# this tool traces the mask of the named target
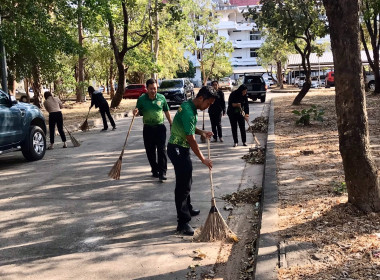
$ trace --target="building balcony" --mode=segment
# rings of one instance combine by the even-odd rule
[[[264,42],[264,40],[262,39],[260,40],[231,40],[232,43],[234,48],[240,48],[238,49],[249,48],[260,48]]]
[[[234,66],[257,66],[258,64],[257,58],[253,57],[248,57],[250,58],[231,58],[231,65]]]
[[[234,10],[238,10],[238,7],[237,6],[229,5],[227,6],[217,6],[215,9],[215,10],[220,11],[227,11]]]
[[[236,30],[245,31],[250,31],[257,27],[255,23],[251,22],[240,22],[236,23]]]
[[[220,22],[216,25],[217,30],[218,29],[222,29],[235,30],[236,28],[236,22],[234,21],[222,21]]]

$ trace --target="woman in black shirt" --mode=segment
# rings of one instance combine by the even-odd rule
[[[238,89],[232,92],[229,97],[228,104],[227,114],[229,118],[231,126],[232,133],[234,141],[233,147],[236,147],[238,143],[237,127],[238,125],[240,130],[243,146],[247,146],[246,142],[245,119],[249,119],[249,110],[247,94],[247,88],[245,85],[241,85]]]

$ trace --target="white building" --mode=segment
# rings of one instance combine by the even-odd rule
[[[257,51],[264,42],[259,31],[258,30],[255,23],[245,20],[243,16],[243,10],[247,11],[247,6],[251,7],[259,5],[259,0],[217,0],[216,12],[219,14],[219,23],[217,26],[218,34],[226,38],[233,43],[234,51],[231,58],[231,64],[233,68],[233,74],[231,78],[236,79],[245,73],[260,72],[266,72],[266,70],[258,64],[257,57]],[[201,82],[201,72],[196,57],[188,53],[188,56],[192,61],[196,69],[196,74],[195,79],[200,86]]]

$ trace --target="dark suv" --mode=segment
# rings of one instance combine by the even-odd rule
[[[30,161],[39,160],[43,158],[46,151],[46,129],[45,120],[43,114],[36,106],[24,103],[18,103],[15,99],[11,99],[9,95],[0,90],[0,154],[11,151],[21,150],[25,158]]]
[[[266,84],[262,75],[254,74],[245,74],[243,78],[243,84],[247,86],[247,96],[253,100],[254,101],[258,100],[259,98],[262,103],[264,103],[266,99],[266,94],[267,88]]]
[[[169,107],[173,105],[180,105],[185,101],[194,97],[194,87],[190,80],[186,78],[181,78],[179,79],[163,80],[160,85],[157,92],[164,95],[166,98]]]

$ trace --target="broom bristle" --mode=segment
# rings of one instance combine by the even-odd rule
[[[212,207],[204,225],[201,229],[199,234],[195,238],[197,241],[204,242],[224,240],[232,242],[238,242],[238,238],[236,234],[232,232],[223,218],[215,206]]]
[[[88,131],[89,129],[87,118],[82,125],[80,127],[81,130],[84,131]]]
[[[117,160],[112,168],[109,173],[108,176],[113,179],[118,180],[120,179],[121,168],[122,162],[122,157],[120,156],[118,160]]]
[[[69,134],[70,138],[72,143],[74,147],[79,147],[81,145],[79,141],[70,133]]]

